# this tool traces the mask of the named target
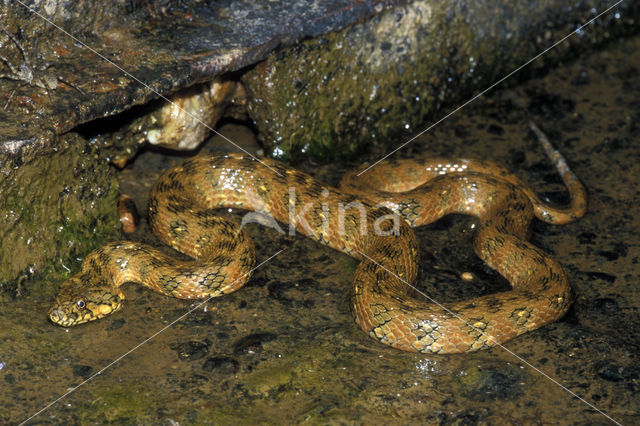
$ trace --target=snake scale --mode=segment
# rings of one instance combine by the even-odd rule
[[[375,340],[402,350],[433,353],[460,353],[490,347],[556,320],[566,312],[572,300],[570,285],[560,265],[526,240],[533,216],[549,223],[563,224],[581,217],[586,211],[586,191],[558,152],[554,150],[540,131],[533,127],[569,191],[571,204],[564,208],[552,208],[544,203],[514,175],[500,166],[476,160],[394,160],[381,163],[358,177],[358,171],[347,173],[338,189],[327,186],[307,174],[269,159],[257,160],[242,154],[221,154],[196,156],[164,172],[154,184],[147,213],[150,225],[160,240],[195,260],[176,260],[153,247],[136,242],[122,241],[107,244],[87,255],[79,272],[63,283],[48,317],[55,323],[66,327],[97,319],[119,309],[125,297],[118,286],[131,280],[166,295],[186,299],[218,296],[238,290],[249,278],[256,262],[253,243],[242,227],[229,219],[217,216],[212,209],[226,207],[259,210],[277,221],[295,226],[296,231],[359,260],[351,285],[351,307],[356,323]],[[478,217],[473,243],[475,254],[509,281],[513,289],[443,306],[429,301],[412,290],[419,262],[416,238],[411,228],[430,223],[452,212]]]

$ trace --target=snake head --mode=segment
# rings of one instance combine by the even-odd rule
[[[73,277],[62,285],[60,293],[56,297],[55,301],[49,312],[49,317],[52,322],[63,327],[68,327],[77,325],[102,318],[107,315],[120,309],[124,298],[124,294],[116,288],[110,287],[84,287],[78,284],[79,279]]]

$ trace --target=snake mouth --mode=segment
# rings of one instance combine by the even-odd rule
[[[97,304],[92,302],[88,305],[83,301],[80,307],[78,302],[72,303],[64,303],[58,304],[50,309],[49,314],[49,319],[55,324],[64,327],[72,327],[100,319],[120,309],[122,303],[103,304]]]
[[[49,313],[49,317],[51,321],[55,324],[65,327],[69,326],[74,325],[74,321],[70,320],[61,309],[53,308]]]

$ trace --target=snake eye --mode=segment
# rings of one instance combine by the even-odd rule
[[[85,307],[85,302],[82,300],[78,300],[76,303],[77,307],[80,309],[84,309]]]

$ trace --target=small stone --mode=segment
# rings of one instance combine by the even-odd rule
[[[235,359],[227,357],[211,357],[206,360],[202,367],[204,371],[209,372],[213,372],[217,374],[226,375],[231,375],[236,373],[239,369],[239,363]]]

